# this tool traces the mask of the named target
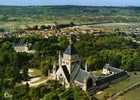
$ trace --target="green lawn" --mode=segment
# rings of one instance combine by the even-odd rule
[[[102,70],[93,71],[93,73],[97,76],[102,76],[103,75],[102,72],[104,70],[100,69]]]
[[[140,87],[138,88],[137,88],[128,92],[122,96],[119,97],[115,100],[140,100]]]
[[[139,74],[135,75],[134,74],[132,71],[130,74],[129,72],[130,77],[126,79],[116,83],[109,86],[110,87],[105,89],[99,94],[97,93],[96,95],[97,99],[101,100],[105,100],[105,96],[110,96],[117,92],[118,92],[124,89],[137,82],[140,81],[140,72],[136,72]]]
[[[40,76],[42,76],[42,74],[41,70],[34,68],[30,68],[29,70],[29,74],[33,77]]]

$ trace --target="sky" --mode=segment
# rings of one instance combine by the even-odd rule
[[[140,0],[0,0],[0,5],[20,5],[22,6],[27,5],[83,5],[98,6],[140,6]]]

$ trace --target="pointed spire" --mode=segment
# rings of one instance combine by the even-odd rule
[[[59,62],[58,60],[59,64],[59,67],[62,66],[62,62],[61,51],[59,51]]]
[[[56,62],[54,62],[53,67],[53,74],[57,73],[56,72]]]
[[[77,52],[73,44],[75,38],[74,35],[70,34],[68,38],[69,40],[69,44],[67,48],[64,53],[70,55],[77,54]]]
[[[69,39],[69,44],[72,45],[72,34],[70,34]]]
[[[86,62],[85,64],[85,70],[87,73],[87,71],[88,66]]]

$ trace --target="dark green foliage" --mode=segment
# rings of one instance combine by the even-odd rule
[[[52,100],[60,100],[58,95],[56,94],[54,94],[51,99]]]
[[[64,89],[64,87],[60,85],[57,81],[49,81],[44,85],[40,86],[36,88],[30,88],[29,90],[28,84],[25,86],[20,86],[16,85],[15,86],[16,82],[20,82],[22,80],[27,80],[28,78],[28,68],[31,67],[37,67],[41,69],[43,73],[43,74],[47,75],[48,70],[52,69],[52,66],[55,60],[58,59],[58,55],[57,51],[59,50],[63,51],[66,47],[68,45],[68,41],[67,37],[63,36],[58,38],[54,36],[47,38],[49,39],[44,39],[41,37],[33,36],[35,37],[22,38],[2,39],[0,41],[0,75],[0,98],[2,98],[5,91],[9,91],[9,93],[13,94],[13,96],[14,100],[38,100],[43,97],[43,100],[48,100],[57,99],[61,100],[61,98],[63,99],[74,98],[74,100],[87,100],[89,99],[87,95],[77,87],[73,87],[69,89]],[[97,36],[96,37],[92,34],[81,34],[77,36],[79,41],[75,41],[74,45],[82,59],[82,62],[84,65],[85,61],[88,65],[88,70],[90,71],[98,69],[101,69],[106,63],[110,63],[112,66],[117,67],[130,71],[136,71],[140,70],[140,56],[139,52],[140,48],[140,45],[136,43],[132,43],[132,41],[131,40],[127,40],[124,35],[118,33],[114,34],[111,33],[107,35]],[[29,42],[33,44],[30,48],[37,50],[35,54],[19,53],[15,52],[12,44],[20,42],[20,41]]]
[[[48,71],[52,70],[53,65],[52,67],[54,60],[54,59],[49,58],[45,61],[42,61],[40,67],[42,68],[40,68],[43,74],[46,76],[48,75]]]
[[[89,35],[85,34],[87,35],[80,35],[80,41],[78,41],[75,45],[79,53],[79,55],[82,55],[86,61],[89,66],[89,70],[93,70],[102,68],[106,63],[110,63],[112,66],[116,67],[120,67],[122,68],[130,71],[135,70],[135,66],[137,69],[139,65],[139,48],[139,44],[133,43],[129,40],[125,39],[122,35],[117,34],[113,34],[102,36],[96,37],[93,35]],[[134,44],[138,45],[137,47],[133,47]]]
[[[29,88],[28,84],[24,86],[20,85],[22,86],[18,86],[14,87],[13,92],[13,100],[20,100],[18,99],[22,100],[26,100],[24,99],[29,100],[30,100],[29,93]]]
[[[57,98],[58,99],[59,98],[57,94],[57,91],[59,93],[65,90],[63,86],[58,83],[60,82],[56,81],[49,81],[44,85],[40,86],[34,89],[35,88],[31,89],[30,94],[32,97],[33,98],[44,98],[44,100],[47,100],[45,99],[50,100],[52,99],[50,98],[55,98],[53,99]]]
[[[1,89],[0,93],[4,93],[3,94],[7,91],[12,91],[13,87],[15,86],[16,82],[20,82],[22,79],[25,80],[28,78],[28,68],[24,66],[27,65],[28,59],[29,61],[28,56],[27,57],[25,53],[24,56],[21,54],[15,52],[12,44],[10,41],[5,41],[0,44],[0,66],[1,64],[0,69],[0,85]],[[22,71],[22,73],[19,72]]]

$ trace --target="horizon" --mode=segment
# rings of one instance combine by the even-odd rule
[[[74,1],[76,0],[72,0],[66,1],[68,0],[62,0],[58,2],[58,0],[33,0],[32,1],[24,0],[20,1],[22,0],[3,0],[5,1],[0,1],[0,5],[3,6],[69,6],[67,5],[76,6],[110,6],[115,7],[113,6],[118,7],[127,7],[129,6],[140,7],[140,1],[138,0],[133,1],[131,0],[99,0],[101,1],[97,0],[78,0]]]
[[[16,7],[47,7],[51,6],[54,7],[52,6],[56,7],[54,6],[58,7],[61,6],[59,7],[63,6],[67,6],[80,7],[80,6],[83,7],[81,6],[86,7],[123,7],[121,8],[125,7],[123,8],[128,7],[140,7],[140,6],[132,6],[134,5],[130,6],[132,5],[128,6],[117,6],[103,5],[104,6],[100,5],[1,5],[0,3],[0,6],[4,6],[7,7],[5,6]]]

